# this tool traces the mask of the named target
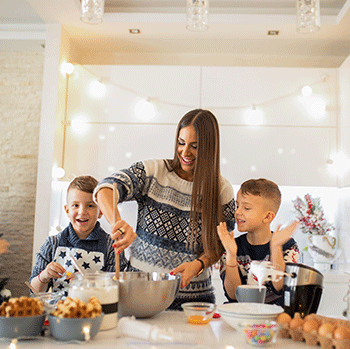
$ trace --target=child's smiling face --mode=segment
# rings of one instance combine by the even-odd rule
[[[80,239],[86,239],[93,230],[96,224],[97,219],[101,217],[102,215],[97,204],[93,201],[93,197],[91,193],[88,193],[75,188],[69,190],[67,197],[67,205],[65,205],[65,210],[75,231],[77,235]]]
[[[236,207],[235,217],[238,231],[243,232],[255,232],[263,226],[263,221],[266,217],[268,211],[265,206],[265,200],[263,197],[254,195],[248,194],[243,195],[240,189],[237,194]]]

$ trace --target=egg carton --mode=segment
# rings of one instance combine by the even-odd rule
[[[312,330],[311,332],[307,332],[303,331],[302,326],[292,329],[286,324],[282,324],[281,329],[279,333],[279,337],[286,338],[290,338],[295,341],[302,342],[304,341],[307,345],[314,346],[319,346],[323,349],[350,349],[350,339],[337,339],[333,338],[332,334],[327,334],[324,336],[318,334],[316,330]],[[350,328],[350,321],[346,320],[341,320],[322,316],[313,314],[308,318],[310,319],[314,318],[322,323],[327,322],[337,324],[337,326],[342,325],[346,326]]]

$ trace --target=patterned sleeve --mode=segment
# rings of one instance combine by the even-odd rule
[[[30,277],[29,282],[35,277],[38,276],[39,273],[46,268],[49,263],[53,261],[53,256],[55,249],[56,251],[58,241],[56,236],[51,236],[47,237],[44,243],[40,248],[38,253],[36,253],[36,261],[32,269],[32,272]],[[47,290],[54,285],[51,279],[47,286]]]
[[[235,221],[234,217],[235,211],[235,204],[233,187],[229,181],[223,177],[221,179],[221,195],[220,193],[223,210],[223,212],[224,218],[227,224],[227,227],[229,231],[233,231],[235,227]]]
[[[97,192],[104,187],[113,188],[113,183],[116,182],[119,195],[119,202],[127,201],[136,200],[141,197],[142,190],[145,184],[146,177],[146,173],[145,168],[143,162],[137,162],[127,169],[122,170],[107,177],[100,182],[96,188],[94,192],[94,198]]]
[[[228,231],[233,231],[235,227],[235,220],[234,216],[235,212],[235,201],[233,197],[232,200],[228,203],[223,206],[224,217],[227,224],[227,227]]]

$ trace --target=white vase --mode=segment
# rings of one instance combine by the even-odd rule
[[[330,269],[330,264],[332,264],[339,255],[340,251],[336,250],[336,238],[332,236],[328,235],[309,235],[308,248],[309,253],[313,260],[315,268],[321,270],[326,270]]]

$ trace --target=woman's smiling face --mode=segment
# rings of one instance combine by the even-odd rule
[[[197,151],[197,134],[194,127],[191,125],[185,127],[180,130],[178,139],[177,154],[180,164],[181,168],[177,172],[178,175],[185,180],[192,181],[194,173],[196,163]]]

